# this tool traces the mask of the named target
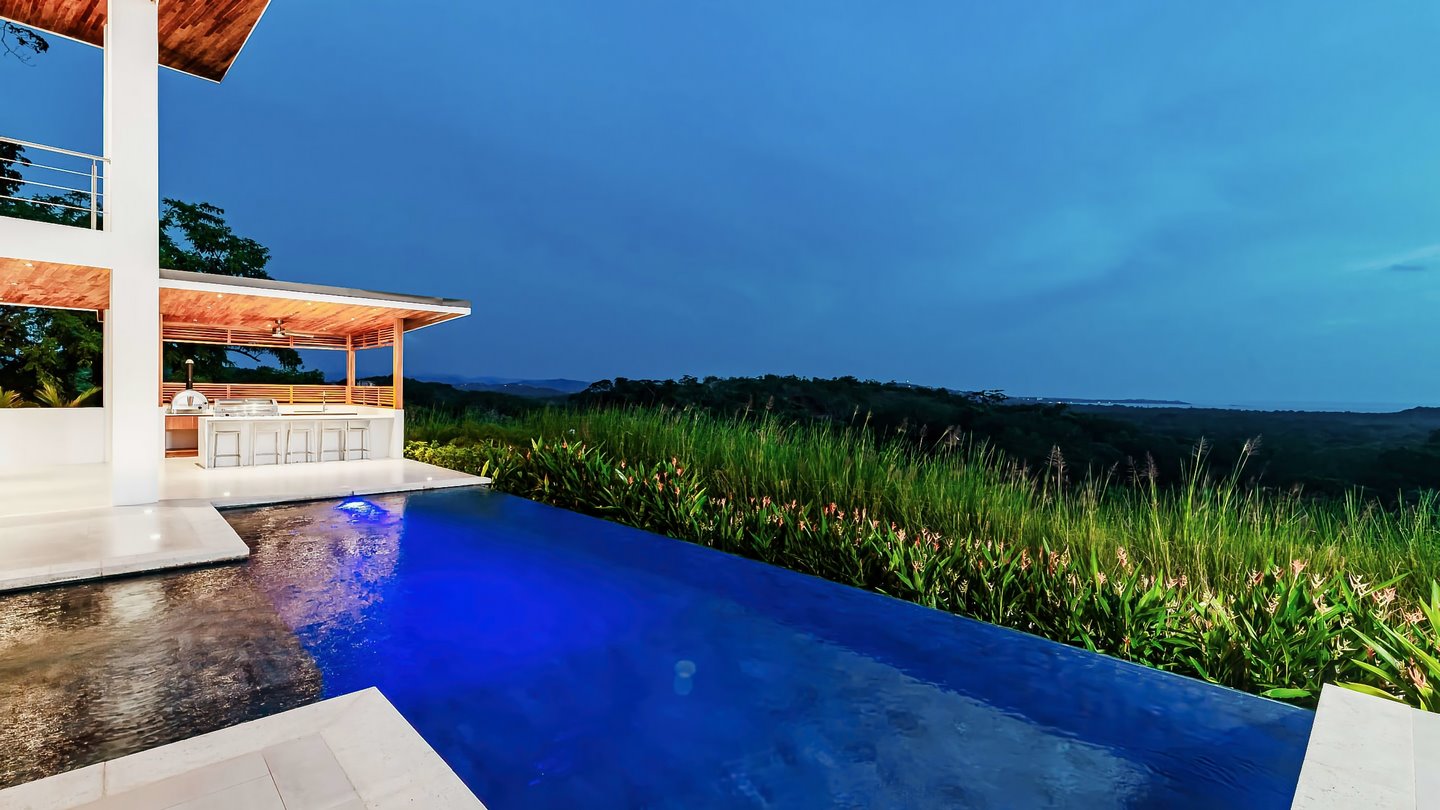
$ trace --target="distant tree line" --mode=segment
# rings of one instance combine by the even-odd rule
[[[1070,405],[1008,401],[1000,391],[959,391],[845,377],[830,379],[767,375],[753,378],[682,377],[678,380],[604,380],[569,398],[572,405],[689,407],[741,418],[765,415],[787,420],[859,426],[928,451],[940,450],[958,441],[981,442],[1034,472],[1051,471],[1058,465],[1071,480],[1093,474],[1117,484],[1156,482],[1160,486],[1175,485],[1198,461],[1214,474],[1227,474],[1245,459],[1242,479],[1254,485],[1297,489],[1314,496],[1337,496],[1357,487],[1384,499],[1412,499],[1440,489],[1440,409],[1420,408],[1389,414],[1315,413]]]

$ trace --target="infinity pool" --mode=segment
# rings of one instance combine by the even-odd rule
[[[246,564],[0,597],[0,786],[35,778],[370,686],[378,687],[492,810],[513,808],[1288,807],[1309,733],[1311,713],[497,493],[456,490],[260,508],[226,514],[254,551]]]

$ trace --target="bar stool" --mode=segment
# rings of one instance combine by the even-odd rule
[[[345,452],[344,457],[347,461],[351,452],[359,452],[361,459],[368,459],[370,450],[368,442],[370,431],[370,421],[354,421],[346,422],[345,437]]]
[[[292,463],[291,457],[299,452],[303,457],[301,463],[307,463],[313,460],[314,452],[314,427],[312,423],[298,422],[287,423],[285,443],[284,463],[288,464]],[[294,450],[294,440],[297,436],[303,440],[303,444],[300,450]]]
[[[234,466],[241,466],[241,431],[238,426],[234,427],[212,427],[208,467],[216,467],[219,459],[234,459]],[[233,439],[234,443],[234,453],[219,453],[219,447],[222,437]]]
[[[345,461],[345,454],[347,428],[339,422],[322,422],[320,426],[320,434],[317,461],[325,462],[325,453],[334,452],[336,461]],[[327,450],[327,438],[333,436],[335,441],[333,450]]]
[[[251,442],[250,465],[257,466],[256,457],[267,455],[272,457],[271,465],[278,465],[284,463],[283,456],[281,449],[284,432],[281,424],[270,422],[253,422],[251,429]],[[271,441],[270,446],[273,448],[269,451],[259,451],[261,437],[268,437]]]

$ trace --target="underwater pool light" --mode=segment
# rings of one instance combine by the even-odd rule
[[[367,499],[355,497],[341,501],[335,508],[350,515],[352,518],[368,520],[373,520],[384,516],[387,511]]]

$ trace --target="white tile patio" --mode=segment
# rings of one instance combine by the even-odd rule
[[[402,808],[485,808],[482,804],[378,690],[372,688],[0,791],[0,808],[19,810],[128,810],[135,808],[231,810],[348,810]]]
[[[1405,705],[1327,684],[1322,692],[1292,806],[1293,810],[1338,810],[1363,807],[1378,810],[1414,810],[1440,807],[1440,715],[1425,713]]]
[[[110,475],[106,465],[79,465],[35,468],[0,474],[0,591],[54,584],[184,566],[244,559],[249,550],[214,507],[249,505],[489,484],[485,479],[405,459],[387,459],[205,470],[186,459],[169,459],[163,469],[160,502],[146,506],[111,507],[104,504]]]

